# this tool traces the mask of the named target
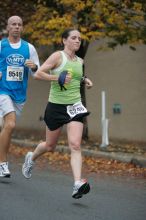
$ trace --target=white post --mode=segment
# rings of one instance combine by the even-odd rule
[[[101,95],[102,101],[101,105],[102,103],[102,120],[105,120],[106,116],[106,109],[105,96],[105,91],[102,91]]]
[[[108,119],[106,117],[106,102],[105,95],[105,91],[102,91],[101,95],[102,103],[101,102],[102,106],[102,115],[101,119],[102,131],[102,142],[100,146],[101,147],[107,147],[107,145],[109,145],[108,130]]]

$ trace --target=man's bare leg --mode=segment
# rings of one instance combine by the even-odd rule
[[[5,117],[4,115],[4,123],[2,129],[0,133],[0,163],[2,162],[6,162],[7,160],[8,152],[10,147],[11,137],[13,131],[15,127],[16,121],[16,116],[15,112],[10,112],[12,113],[8,113]]]

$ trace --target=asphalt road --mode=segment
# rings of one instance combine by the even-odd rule
[[[71,197],[72,189],[72,177],[71,173],[67,173],[50,168],[46,166],[42,168],[36,166],[34,170],[32,180],[26,180],[21,173],[21,169],[22,159],[15,159],[11,165],[12,178],[8,179],[0,178],[0,220],[146,220],[146,179],[131,177],[122,177],[99,175],[92,175],[88,177],[91,184],[91,192],[80,200],[76,200]]]

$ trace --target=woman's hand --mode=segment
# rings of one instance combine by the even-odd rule
[[[65,84],[70,83],[70,82],[72,78],[72,76],[70,72],[68,72],[68,74],[66,76],[65,80]]]
[[[92,81],[88,78],[85,78],[84,80],[85,86],[86,84],[87,89],[90,89],[93,85]]]

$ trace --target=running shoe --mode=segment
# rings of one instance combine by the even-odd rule
[[[31,178],[32,174],[32,172],[31,174],[34,163],[31,159],[32,157],[33,152],[28,152],[25,157],[25,161],[22,167],[22,173],[24,176],[24,177],[28,179]]]
[[[0,177],[3,177],[10,178],[11,175],[9,170],[8,167],[8,162],[2,162],[4,163],[0,163]]]
[[[90,189],[90,187],[89,183],[85,180],[80,180],[82,181],[78,184],[74,185],[73,190],[72,197],[76,199],[79,199],[80,198],[85,194],[89,193]]]

